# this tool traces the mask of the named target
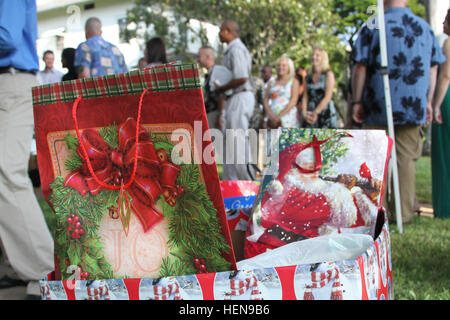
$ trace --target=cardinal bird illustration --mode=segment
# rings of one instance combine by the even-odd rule
[[[359,173],[362,178],[367,178],[370,182],[372,178],[371,176],[371,172],[369,168],[365,162],[360,166],[360,168]]]

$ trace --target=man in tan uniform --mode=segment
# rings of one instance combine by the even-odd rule
[[[34,299],[39,298],[39,289],[38,280],[54,269],[53,258],[53,241],[34,193],[32,185],[27,172],[34,124],[32,104],[31,88],[38,84],[35,74],[39,68],[38,59],[35,47],[37,35],[36,8],[35,0],[22,0],[16,1],[0,0],[0,241],[2,251],[10,265],[0,275],[0,290],[21,284],[27,284],[27,298]]]
[[[227,101],[225,108],[225,128],[234,130],[239,129],[241,131],[234,131],[235,134],[234,139],[230,139],[229,133],[234,132],[229,130],[225,138],[225,150],[223,172],[223,180],[253,180],[255,176],[254,168],[248,164],[256,164],[256,155],[252,152],[247,131],[249,127],[249,121],[253,113],[255,105],[255,97],[253,91],[253,83],[251,73],[252,60],[248,50],[239,37],[239,26],[235,21],[227,20],[222,23],[219,35],[221,42],[227,43],[227,47],[223,59],[223,65],[229,69],[232,73],[232,80],[226,84],[215,89],[217,93],[222,93],[228,90],[232,89],[233,93]],[[244,153],[240,153],[239,150],[244,150]],[[233,143],[236,142],[236,149]]]

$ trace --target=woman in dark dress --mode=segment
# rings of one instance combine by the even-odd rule
[[[434,216],[438,218],[450,218],[450,124],[450,90],[448,90],[450,82],[450,38],[447,38],[444,43],[443,50],[448,60],[439,66],[439,75],[433,102],[434,116],[435,121],[432,125],[432,152],[431,156],[432,164],[432,199],[434,212]],[[450,36],[450,8],[444,22],[444,33]]]
[[[330,69],[328,55],[326,51],[319,48],[314,48],[312,56],[312,66],[311,71],[306,77],[306,89],[303,95],[302,107],[303,127],[308,128],[336,128],[336,110],[332,98],[335,82],[334,74]]]

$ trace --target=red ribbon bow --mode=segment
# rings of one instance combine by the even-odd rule
[[[85,129],[80,135],[81,140],[77,149],[77,153],[83,163],[81,168],[69,174],[65,179],[64,186],[69,186],[80,192],[83,197],[88,191],[93,195],[98,194],[104,187],[97,182],[90,172],[85,156],[81,149],[81,144],[83,144],[95,175],[98,180],[106,184],[111,183],[123,186],[123,181],[131,181],[135,158],[137,154],[137,165],[134,179],[127,190],[131,198],[130,205],[140,221],[145,233],[164,216],[154,205],[159,196],[164,193],[164,197],[170,205],[175,205],[175,199],[182,190],[175,182],[181,167],[169,162],[166,158],[158,156],[160,152],[156,152],[153,143],[145,129],[141,127],[137,128],[137,123],[133,118],[129,118],[118,127],[118,148],[113,150],[94,129]],[[136,132],[139,128],[139,143],[136,145]]]

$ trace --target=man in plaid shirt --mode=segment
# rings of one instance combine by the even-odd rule
[[[78,77],[81,78],[101,76],[126,72],[128,71],[123,55],[116,46],[106,41],[101,37],[102,31],[102,25],[100,20],[95,17],[87,19],[85,26],[85,34],[87,40],[79,45],[76,51],[74,64],[78,71]]]

